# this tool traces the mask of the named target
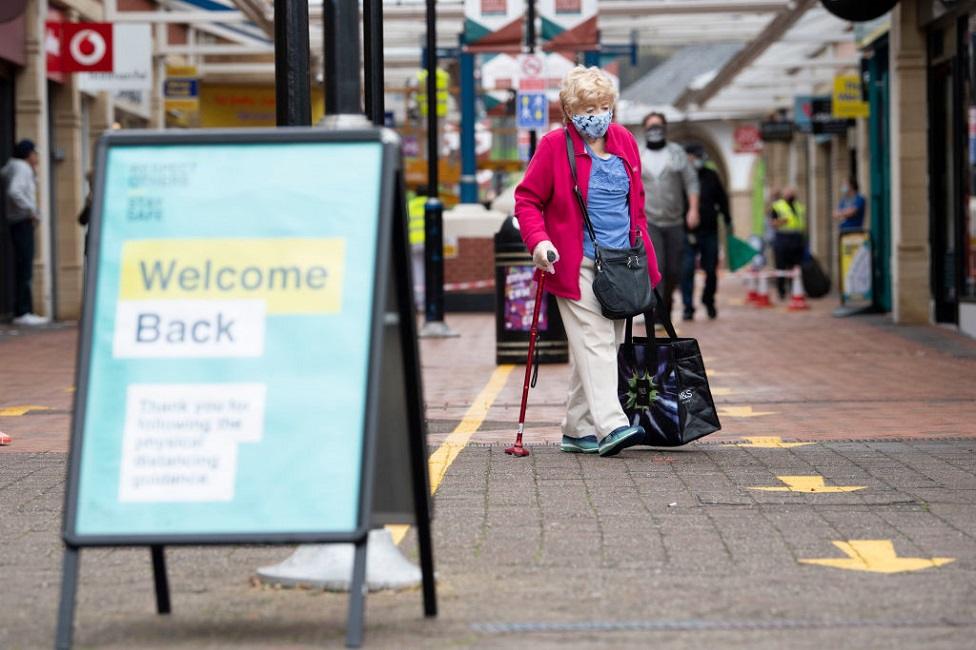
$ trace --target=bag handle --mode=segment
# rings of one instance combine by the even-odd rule
[[[676,340],[678,337],[670,318],[670,314],[665,314],[663,309],[657,309],[656,306],[665,304],[657,288],[654,288],[655,306],[648,312],[644,314],[647,331],[647,337],[657,348],[657,339],[654,326],[655,322],[660,322],[671,340]],[[625,332],[625,342],[629,344],[632,343],[633,335],[633,317],[626,319]]]
[[[594,245],[595,255],[598,263],[602,265],[602,258],[596,238],[595,232],[589,217],[587,208],[578,183],[575,159],[575,153],[568,127],[564,127],[564,131],[568,158],[573,180],[573,189],[578,203],[581,209],[584,223]]]

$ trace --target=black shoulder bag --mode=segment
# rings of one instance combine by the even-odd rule
[[[618,249],[603,247],[597,243],[595,232],[589,217],[587,208],[578,184],[573,146],[569,130],[565,129],[567,152],[572,173],[575,194],[580,207],[585,225],[594,245],[595,257],[595,277],[593,283],[593,290],[600,304],[603,316],[614,320],[628,318],[650,311],[656,304],[648,272],[647,256],[642,237],[638,236],[635,245],[629,248]]]

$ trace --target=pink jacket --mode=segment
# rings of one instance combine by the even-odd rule
[[[564,130],[558,129],[543,136],[520,184],[515,191],[515,213],[523,239],[530,253],[540,241],[551,240],[561,258],[555,265],[555,273],[546,279],[546,290],[555,295],[574,300],[580,300],[579,279],[583,253],[583,218],[573,190],[572,175],[568,160]],[[621,158],[630,172],[630,211],[632,227],[632,243],[636,241],[635,233],[641,233],[648,256],[648,269],[652,284],[656,286],[661,278],[654,249],[648,234],[644,213],[645,195],[641,178],[641,161],[638,145],[632,134],[621,125],[612,122],[606,136],[606,151]],[[592,162],[576,129],[569,126],[573,142],[580,189],[586,201]]]

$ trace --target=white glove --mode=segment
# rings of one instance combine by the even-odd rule
[[[550,240],[545,240],[538,243],[533,252],[533,263],[537,268],[549,273],[554,273],[554,263],[560,259],[558,252]]]

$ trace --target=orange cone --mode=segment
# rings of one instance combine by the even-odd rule
[[[791,299],[787,308],[790,312],[809,310],[810,307],[806,299],[805,290],[802,281],[802,273],[800,267],[795,267],[794,270]]]
[[[8,435],[0,431],[0,446],[10,445],[12,442],[12,438]]]
[[[757,289],[757,278],[755,274],[746,275],[746,284],[748,288],[748,292],[746,300],[746,304],[755,304],[759,296]]]
[[[753,302],[753,305],[758,308],[768,308],[773,306],[769,296],[769,289],[767,275],[764,273],[760,272],[758,282],[758,288],[756,297]]]

